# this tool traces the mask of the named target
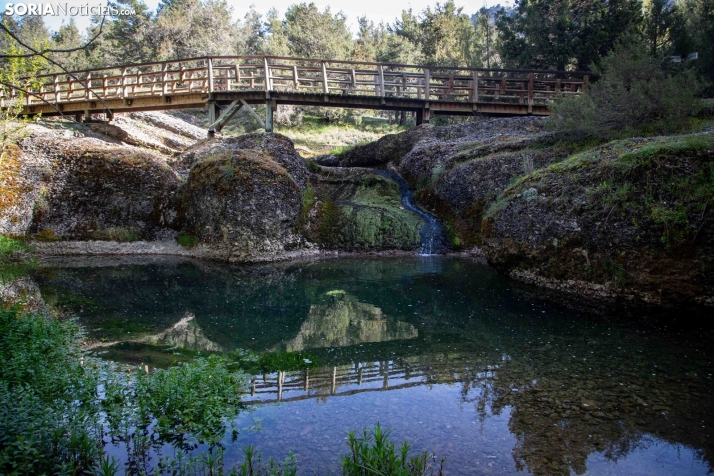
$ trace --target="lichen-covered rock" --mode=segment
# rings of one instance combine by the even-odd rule
[[[180,183],[180,179],[166,163],[165,158],[158,154],[123,144],[115,140],[95,133],[87,127],[79,125],[53,129],[33,124],[22,130],[25,136],[16,144],[9,144],[0,169],[3,178],[0,182],[0,233],[49,240],[103,240],[132,241],[140,239],[159,239],[174,234],[161,221],[161,207],[168,202]]]
[[[401,250],[415,250],[419,245],[420,240],[419,233],[424,222],[418,215],[402,207],[399,187],[396,182],[367,169],[349,168],[332,168],[327,174],[320,176],[315,185],[320,202],[315,204],[313,215],[315,219],[310,230],[310,237],[326,248],[359,251],[396,249]]]
[[[430,139],[435,139],[438,132],[429,123],[399,134],[393,134],[387,135],[376,141],[356,147],[342,154],[318,157],[314,159],[318,164],[328,166],[353,167],[366,167],[383,165],[390,162],[397,163],[420,142]]]
[[[28,231],[29,235],[49,239],[77,240],[104,239],[119,241],[133,241],[139,239],[155,239],[172,235],[172,231],[162,225],[160,218],[160,209],[178,189],[181,180],[166,163],[150,153],[107,146],[103,147],[82,148],[76,142],[71,149],[57,155],[52,179],[42,191],[35,202],[32,223]]]
[[[186,177],[191,167],[208,155],[219,153],[226,150],[252,150],[270,157],[278,164],[282,166],[300,188],[303,189],[307,186],[309,174],[303,160],[296,151],[293,143],[286,137],[279,134],[271,134],[253,133],[236,137],[218,138],[201,141],[184,152],[175,165],[178,172]]]
[[[706,134],[616,141],[577,155],[529,175],[506,190],[491,206],[482,225],[486,253],[490,263],[513,277],[547,287],[600,297],[629,297],[656,303],[685,303],[714,304],[714,161],[714,133]]]
[[[258,149],[244,149],[237,147],[248,143],[225,139],[216,139],[202,144],[190,152],[196,161],[180,194],[182,231],[197,238],[199,242],[217,250],[222,256],[232,261],[250,261],[270,253],[276,258],[287,251],[303,248],[306,244],[298,232],[298,224],[301,217],[302,197],[300,188],[293,176],[281,163]]]

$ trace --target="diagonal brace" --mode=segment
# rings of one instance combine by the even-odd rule
[[[240,110],[243,105],[237,100],[231,103],[227,109],[224,114],[221,115],[219,119],[209,126],[209,130],[219,131],[220,132],[230,119]]]
[[[240,101],[243,105],[248,107],[247,108],[248,112],[254,117],[263,128],[264,129],[266,128],[264,120],[260,117],[250,105],[246,103],[246,101],[242,99],[240,99]]]

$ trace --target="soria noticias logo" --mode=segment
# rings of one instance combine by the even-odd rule
[[[66,3],[8,3],[5,8],[4,15],[13,16],[37,15],[44,16],[55,15],[68,16],[81,16],[108,15],[112,16],[135,15],[134,9],[120,9],[113,5],[93,4],[73,5]]]

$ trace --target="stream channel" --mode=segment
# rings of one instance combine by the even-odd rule
[[[714,465],[712,334],[699,326],[712,316],[703,310],[660,314],[650,309],[590,306],[554,295],[509,281],[484,265],[467,259],[441,256],[389,258],[349,258],[234,267],[223,264],[154,257],[65,259],[41,266],[30,276],[45,303],[77,316],[89,335],[87,343],[101,358],[150,369],[164,367],[182,356],[236,351],[308,353],[318,367],[256,375],[243,399],[251,406],[237,417],[238,438],[224,437],[226,465],[238,464],[247,444],[282,461],[290,449],[296,453],[301,474],[338,474],[348,432],[380,424],[391,429],[394,442],[409,441],[415,451],[428,451],[445,458],[446,475],[503,474],[691,475],[708,474]],[[161,454],[172,455],[170,446],[156,448]],[[109,451],[128,461],[118,446]]]

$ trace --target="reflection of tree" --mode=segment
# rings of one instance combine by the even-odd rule
[[[613,355],[613,344],[622,344],[622,340],[608,342],[601,338],[598,347],[583,345],[588,351],[584,359],[577,345],[559,347],[548,345],[539,349],[529,348],[511,358],[502,359],[476,379],[478,390],[475,398],[469,398],[470,391],[463,392],[464,402],[475,402],[478,415],[485,419],[488,407],[495,415],[509,406],[512,410],[508,428],[518,441],[512,454],[518,469],[527,469],[537,475],[585,474],[588,455],[601,452],[608,460],[617,461],[639,448],[645,448],[657,439],[694,448],[711,469],[712,443],[706,432],[712,422],[711,411],[711,387],[702,385],[703,380],[691,378],[676,358],[668,357],[655,346],[635,346],[622,355]],[[654,376],[646,367],[657,367],[657,372]],[[483,378],[489,371],[493,378]]]
[[[296,337],[285,344],[287,351],[299,351],[312,348],[341,347],[369,342],[381,342],[395,340],[417,338],[418,332],[412,325],[387,318],[383,313],[381,309],[370,304],[360,302],[340,289],[326,293],[328,304],[313,304],[310,308],[308,318],[302,325],[300,331]]]

